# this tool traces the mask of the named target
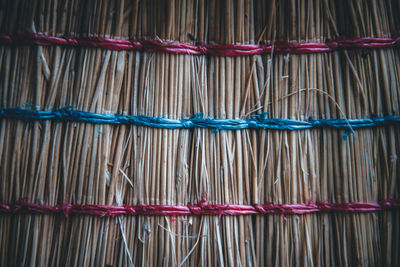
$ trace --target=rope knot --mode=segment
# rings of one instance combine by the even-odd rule
[[[203,45],[199,45],[201,46],[198,46],[198,51],[199,49],[200,53],[205,54],[207,54],[208,50],[207,46]]]
[[[255,210],[261,214],[266,214],[267,212],[261,204],[254,204],[254,208],[257,209]]]
[[[201,209],[207,208],[208,204],[208,202],[206,198],[204,196],[198,203],[197,205],[201,208],[203,208]]]
[[[125,209],[129,214],[134,215],[137,213],[133,206],[125,205],[124,206]]]
[[[64,213],[65,218],[68,219],[69,217],[69,215],[72,209],[72,205],[70,204],[64,204],[60,206],[62,207],[61,208],[63,215]]]
[[[181,121],[183,128],[188,129],[192,128],[194,124],[193,123],[190,119],[182,119]]]
[[[199,205],[195,205],[189,204],[187,206],[191,213],[197,215],[201,215],[201,207]]]
[[[259,122],[256,120],[247,120],[248,128],[259,128]]]
[[[321,202],[317,203],[318,208],[321,210],[327,211],[331,210],[332,206],[325,202]]]

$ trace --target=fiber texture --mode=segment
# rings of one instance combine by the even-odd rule
[[[0,266],[7,266],[285,266],[312,265],[337,266],[400,266],[400,212],[391,201],[400,200],[400,127],[395,121],[400,115],[400,74],[398,37],[400,33],[400,2],[395,0],[266,1],[262,0],[204,1],[180,0],[171,1],[77,0],[18,0],[0,2],[0,109],[13,118],[0,118],[0,201],[3,211],[0,215]],[[131,116],[180,123],[188,119],[218,119],[230,123],[261,119],[278,119],[282,122],[295,122],[325,121],[367,119],[367,127],[352,131],[324,126],[296,131],[265,129],[216,130],[212,128],[165,129],[129,124],[101,124],[85,122],[36,119],[38,115],[63,116],[76,111],[89,116],[116,119]],[[218,208],[214,214],[157,216],[137,215],[96,216],[74,212],[83,209],[88,212],[107,214],[108,207],[118,210],[141,205],[155,208],[180,206],[195,212],[200,208],[236,207],[257,208],[257,214],[222,216]],[[318,212],[299,214],[282,214],[281,209],[324,209],[318,202],[335,207],[368,208],[367,212]],[[20,114],[16,107],[29,110],[30,120],[14,120]],[[376,126],[380,122],[371,118],[388,118],[388,124]],[[259,214],[275,206],[277,214]]]

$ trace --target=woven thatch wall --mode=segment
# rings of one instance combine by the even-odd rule
[[[259,203],[378,202],[389,199],[399,199],[400,156],[400,128],[396,126],[361,129],[353,132],[328,128],[299,131],[263,130],[213,131],[209,129],[174,130],[132,126],[119,126],[55,121],[31,122],[0,119],[0,202],[7,203],[22,199],[31,203],[54,206],[61,203],[118,205],[154,204],[185,205],[206,198],[209,203],[255,204]],[[145,51],[115,51],[99,48],[28,45],[0,45],[0,108],[21,107],[47,110],[69,106],[80,110],[102,113],[140,114],[181,119],[200,113],[215,118],[248,118],[266,111],[270,117],[302,120],[328,118],[365,118],[373,116],[400,115],[400,68],[398,47],[367,49],[341,49],[333,52],[306,54],[272,53],[261,55],[232,57],[180,55]],[[267,264],[283,266],[306,265],[400,265],[400,210],[392,209],[387,211],[360,213],[316,213],[299,215],[193,216],[109,216],[71,215],[68,219],[52,214],[0,214],[0,266],[25,265],[141,265],[262,266]],[[29,31],[55,36],[97,36],[121,39],[165,39],[194,44],[259,44],[278,41],[325,42],[329,39],[364,37],[392,37],[400,34],[400,5],[398,1],[189,1],[37,1],[0,1],[0,33],[14,35]]]

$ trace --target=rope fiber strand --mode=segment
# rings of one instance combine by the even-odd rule
[[[131,50],[155,52],[166,52],[176,54],[205,55],[224,56],[234,56],[257,55],[271,53],[285,53],[302,54],[328,52],[340,49],[381,48],[392,47],[400,44],[400,37],[386,38],[363,37],[359,38],[330,40],[324,43],[304,42],[289,42],[279,41],[274,43],[264,44],[216,44],[194,45],[172,41],[156,39],[134,40],[128,40],[99,37],[85,37],[51,36],[43,34],[30,32],[16,35],[0,34],[0,44],[13,45],[34,45],[47,46],[54,45],[80,47],[85,47],[100,48],[112,50]]]
[[[0,213],[9,214],[23,213],[36,214],[58,214],[63,215],[67,218],[72,214],[82,214],[100,216],[135,215],[160,216],[199,215],[238,215],[267,214],[301,214],[323,212],[346,212],[350,213],[382,211],[400,207],[400,199],[394,199],[386,200],[378,203],[362,202],[334,203],[323,202],[312,204],[275,204],[271,203],[265,204],[244,205],[230,204],[208,204],[204,198],[202,201],[192,205],[144,205],[146,204],[117,206],[97,205],[62,204],[55,206],[50,206],[22,201],[18,201],[6,204],[1,202],[0,207]]]
[[[260,114],[251,119],[225,119],[204,117],[200,114],[197,114],[193,117],[179,120],[160,117],[154,117],[142,115],[102,114],[76,110],[70,107],[66,107],[61,109],[47,110],[34,110],[18,108],[10,108],[0,109],[0,118],[5,119],[11,119],[31,121],[41,121],[48,120],[81,122],[99,124],[109,124],[118,125],[123,124],[168,129],[180,129],[207,128],[217,130],[267,129],[274,130],[300,130],[316,128],[332,128],[349,130],[372,127],[392,125],[400,125],[400,117],[396,116],[350,119],[321,119],[305,121],[294,120],[275,118],[268,118],[266,113]]]

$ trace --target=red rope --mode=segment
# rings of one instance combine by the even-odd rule
[[[160,52],[167,52],[177,54],[186,54],[195,55],[206,54],[218,56],[233,56],[254,55],[272,53],[290,53],[301,54],[327,52],[347,48],[380,48],[396,46],[400,44],[400,37],[388,38],[381,38],[365,37],[350,39],[340,39],[329,41],[324,43],[302,42],[277,42],[273,44],[260,45],[254,44],[224,44],[190,45],[190,44],[160,40],[149,39],[137,41],[116,39],[100,37],[59,37],[33,33],[25,33],[16,35],[0,34],[0,44],[29,45],[39,45],[43,46],[56,45],[84,47],[102,48],[113,50],[132,50]]]
[[[378,203],[360,202],[336,203],[330,203],[324,202],[312,204],[275,204],[271,203],[267,204],[243,205],[231,204],[208,204],[205,199],[196,204],[190,205],[151,205],[141,204],[132,206],[130,205],[117,206],[95,205],[62,204],[55,206],[50,206],[20,201],[7,204],[0,204],[0,213],[16,214],[17,213],[44,214],[64,214],[65,218],[72,214],[81,214],[103,216],[130,215],[165,216],[188,215],[240,215],[263,214],[301,214],[323,212],[346,212],[350,213],[359,212],[370,212],[386,210],[400,207],[400,199],[390,199]]]

